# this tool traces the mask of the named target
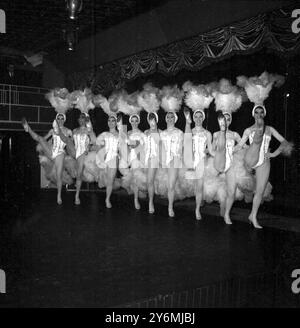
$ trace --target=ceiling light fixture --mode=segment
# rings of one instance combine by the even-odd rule
[[[69,18],[73,20],[75,20],[76,19],[78,14],[82,9],[82,0],[66,0],[66,7],[69,14]]]

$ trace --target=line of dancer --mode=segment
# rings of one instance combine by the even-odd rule
[[[141,209],[139,197],[148,197],[148,210],[150,214],[155,213],[155,195],[168,198],[168,216],[174,218],[174,201],[195,196],[195,220],[202,220],[200,209],[203,202],[219,201],[220,205],[220,214],[226,224],[232,224],[230,213],[235,200],[243,199],[247,202],[252,201],[252,209],[248,219],[255,228],[262,228],[257,219],[258,210],[263,200],[270,200],[272,187],[269,182],[270,160],[280,154],[291,155],[292,145],[272,127],[265,125],[266,110],[264,102],[273,86],[281,86],[283,77],[264,72],[261,76],[248,78],[240,75],[235,86],[225,79],[205,85],[195,85],[187,81],[181,88],[167,86],[160,90],[147,83],[142,91],[129,95],[125,91],[115,92],[107,99],[101,95],[93,96],[89,90],[78,91],[68,94],[66,89],[54,89],[46,96],[57,112],[52,129],[43,137],[34,132],[26,120],[22,121],[24,129],[38,143],[41,163],[48,179],[57,184],[57,204],[62,204],[61,192],[63,183],[71,183],[76,180],[75,204],[80,205],[80,192],[82,181],[96,181],[100,187],[106,187],[106,208],[112,208],[111,197],[113,190],[123,187],[133,196],[135,210]],[[236,132],[229,129],[233,118],[232,114],[240,108],[245,95],[254,103],[252,114],[255,123],[245,130],[242,137]],[[108,116],[107,122],[108,130],[96,137],[87,112],[99,105]],[[214,99],[219,131],[212,133],[203,127],[206,116],[206,112]],[[72,131],[65,127],[66,111],[72,106],[81,110],[78,121],[79,127]],[[139,129],[141,109],[147,111],[147,121],[149,128],[143,132]],[[159,121],[158,111],[161,107],[164,111],[167,128],[164,130],[158,129]],[[185,132],[175,126],[181,109],[185,120]],[[279,141],[280,145],[274,152],[270,152],[269,144],[272,136]],[[127,126],[123,124],[124,115],[128,115],[131,130],[127,131]],[[122,178],[117,178],[117,170],[121,172]]]

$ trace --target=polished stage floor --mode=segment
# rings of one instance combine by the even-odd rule
[[[262,230],[257,230],[245,222],[235,219],[233,226],[226,226],[219,216],[204,214],[203,221],[194,221],[193,210],[177,208],[175,220],[167,217],[167,207],[161,204],[157,206],[155,215],[147,214],[146,203],[142,201],[142,208],[139,212],[133,209],[132,199],[123,195],[113,195],[112,202],[115,208],[108,210],[104,208],[104,193],[82,193],[82,206],[73,206],[73,192],[66,192],[63,196],[64,203],[60,206],[55,204],[55,191],[49,190],[39,192],[18,208],[18,213],[7,210],[0,223],[0,244],[1,248],[0,269],[6,270],[7,294],[0,294],[0,305],[7,307],[111,307],[132,304],[136,301],[196,288],[237,277],[248,277],[252,275],[269,272],[279,272],[287,283],[285,292],[290,293],[290,270],[293,266],[294,252],[299,245],[299,233],[267,227]],[[284,297],[275,304],[285,306],[290,305]],[[246,302],[247,307],[258,305]],[[271,303],[262,303],[261,306],[270,306]]]

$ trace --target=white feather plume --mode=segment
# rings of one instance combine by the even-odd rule
[[[60,113],[65,114],[72,104],[69,98],[69,93],[67,89],[65,88],[57,88],[52,90],[45,95],[45,97],[50,103],[57,113]]]
[[[216,111],[219,111],[232,113],[236,111],[240,108],[241,105],[243,100],[242,93],[237,87],[232,85],[230,81],[226,79],[222,79],[216,84],[211,84],[214,90],[212,92],[215,101]]]
[[[189,81],[188,81],[183,84],[182,88],[185,93],[184,101],[186,105],[192,109],[194,111],[199,110],[203,110],[209,107],[209,106],[213,99],[213,97],[210,93],[210,92],[209,88],[205,85],[197,85],[199,86],[194,85]]]
[[[89,110],[95,108],[95,106],[93,102],[93,96],[91,90],[86,88],[84,91],[78,90],[74,91],[70,94],[70,98],[72,102],[73,105],[82,112],[84,113],[88,113]]]
[[[250,101],[257,105],[263,105],[264,101],[268,98],[270,92],[274,86],[279,88],[283,84],[285,80],[283,76],[276,74],[269,74],[268,72],[264,72],[258,77],[256,76],[248,78],[244,76],[237,76],[237,85],[244,88]]]
[[[135,92],[129,95],[128,94],[126,91],[124,91],[119,95],[118,102],[118,107],[119,111],[125,114],[131,116],[129,115],[138,114],[141,110],[141,105],[140,107],[137,100],[138,94],[138,92]]]
[[[159,91],[159,89],[151,85],[153,84],[149,83],[148,83],[143,86],[143,91],[140,92],[137,97],[137,101],[139,106],[149,113],[150,112],[157,112],[159,109],[160,105],[160,101],[158,97]]]
[[[184,93],[175,85],[176,86],[166,86],[162,88],[160,92],[161,100],[161,107],[167,112],[172,111],[174,112],[179,111],[181,106]]]
[[[100,106],[103,110],[108,116],[115,115],[117,111],[112,111],[111,109],[109,100],[107,98],[100,94],[96,95],[94,95],[93,101],[96,106]]]

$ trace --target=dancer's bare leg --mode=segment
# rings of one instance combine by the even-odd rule
[[[226,132],[224,131],[219,131],[217,144],[217,148],[215,153],[214,162],[215,169],[219,172],[224,172],[225,167],[226,163]]]
[[[112,193],[113,187],[113,185],[117,171],[117,168],[107,168],[106,170],[107,178],[106,195],[106,199],[105,201],[107,209],[112,207],[110,199]]]
[[[255,228],[263,228],[258,224],[257,217],[257,213],[259,208],[269,179],[270,169],[270,162],[271,161],[267,160],[260,166],[256,168],[256,187],[255,194],[253,199],[252,210],[250,214],[249,219],[253,224]]]
[[[230,168],[229,169],[226,173],[227,194],[226,201],[226,205],[225,209],[224,220],[226,224],[232,224],[231,218],[230,217],[230,213],[232,206],[234,202],[235,195],[237,186],[234,169]]]
[[[259,159],[260,150],[263,139],[263,134],[262,136],[261,132],[256,131],[254,137],[255,139],[260,138],[260,142],[252,142],[248,149],[246,151],[244,159],[245,164],[247,169],[249,170],[256,165]]]
[[[178,174],[178,168],[173,167],[169,167],[171,168],[168,168],[168,209],[169,217],[173,217],[175,216],[173,207],[175,192],[175,185],[177,180]]]
[[[64,158],[65,154],[63,153],[59,155],[54,159],[54,160],[56,172],[57,184],[57,202],[59,205],[62,204],[61,194],[62,186],[62,176],[63,170]]]
[[[226,198],[225,201],[221,201],[220,204],[220,216],[223,217],[224,217],[225,213],[226,205]]]
[[[201,220],[202,218],[200,211],[201,204],[202,200],[203,190],[203,178],[197,178],[195,181],[195,189],[196,207],[195,212],[196,220]]]
[[[149,213],[154,213],[155,210],[154,205],[154,182],[157,169],[158,168],[148,168],[147,177],[148,192],[149,200]]]
[[[40,144],[44,152],[48,159],[52,160],[52,151],[51,147],[48,142],[44,138],[33,131],[26,120],[24,119],[22,120],[22,124],[23,126],[25,131],[29,133],[29,134],[36,142]]]
[[[76,185],[75,203],[76,205],[80,205],[80,200],[79,196],[82,183],[82,178],[84,166],[84,162],[86,157],[85,154],[84,154],[77,158],[77,168]]]
[[[134,186],[134,203],[135,209],[139,210],[140,209],[140,205],[138,196],[139,194],[139,190],[137,186]]]
[[[72,139],[71,138],[64,135],[59,125],[57,125],[58,131],[58,133],[62,141],[66,144],[66,148],[68,153],[71,157],[76,158],[76,153],[75,146]]]

